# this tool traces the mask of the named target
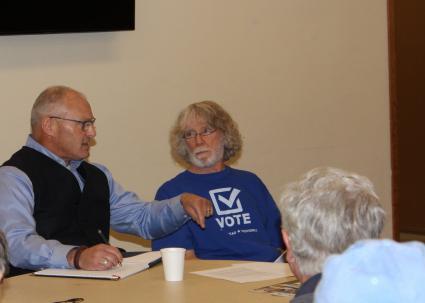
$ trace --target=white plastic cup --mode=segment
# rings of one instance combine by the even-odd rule
[[[160,250],[161,253],[165,279],[167,281],[183,281],[184,267],[185,253],[186,249],[184,248],[164,248]]]

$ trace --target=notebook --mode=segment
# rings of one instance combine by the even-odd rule
[[[113,280],[120,280],[145,270],[161,262],[161,255],[159,251],[152,251],[123,259],[122,266],[118,266],[108,270],[100,271],[94,271],[74,269],[63,269],[53,268],[41,270],[34,273],[37,276],[49,276],[62,277],[83,278],[102,279]]]

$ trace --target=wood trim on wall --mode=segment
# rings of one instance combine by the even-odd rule
[[[399,240],[399,194],[397,186],[399,183],[398,149],[399,140],[398,135],[398,123],[397,114],[398,108],[396,79],[397,81],[396,72],[396,43],[395,20],[395,0],[387,0],[388,22],[388,40],[389,62],[389,89],[390,111],[390,132],[391,164],[392,176],[391,180],[392,184],[392,210],[393,232],[393,237],[395,240]]]

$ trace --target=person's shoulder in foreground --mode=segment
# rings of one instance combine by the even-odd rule
[[[228,113],[218,104],[212,101],[204,101],[188,105],[179,115],[170,134],[172,153],[176,161],[188,169],[165,183],[159,188],[156,198],[158,199],[189,190],[199,195],[212,200],[214,207],[214,215],[206,221],[207,227],[204,231],[189,223],[174,233],[160,239],[153,241],[153,249],[159,249],[163,247],[176,246],[184,247],[189,250],[188,255],[192,254],[205,259],[235,259],[265,261],[273,261],[278,257],[282,248],[282,240],[280,234],[280,215],[274,201],[263,182],[253,173],[232,168],[228,164],[239,156],[242,146],[242,140],[237,125]]]
[[[363,240],[354,244],[342,254],[329,257],[324,266],[322,278],[316,290],[314,303],[425,303],[425,244],[417,242],[398,243],[392,240]]]

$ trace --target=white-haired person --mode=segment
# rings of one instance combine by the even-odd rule
[[[283,244],[280,231],[280,215],[274,200],[263,182],[254,173],[229,167],[229,161],[234,160],[242,148],[242,139],[236,123],[229,114],[218,103],[211,101],[203,101],[188,105],[178,116],[170,135],[171,147],[174,158],[187,169],[162,185],[157,192],[156,199],[162,199],[189,190],[213,202],[214,214],[206,220],[206,228],[202,229],[189,222],[176,231],[152,242],[152,247],[155,251],[165,247],[182,247],[187,249],[186,256],[204,259],[222,259],[264,261],[275,261],[281,254]]]
[[[0,231],[0,284],[3,280],[3,277],[6,276],[6,275],[8,271],[8,266],[7,249],[7,245],[5,237],[3,233],[3,232]]]
[[[357,240],[379,237],[384,225],[385,214],[371,183],[366,177],[334,168],[316,168],[304,175],[301,180],[287,185],[278,204],[282,215],[282,235],[287,248],[286,259],[292,271],[302,284],[291,303],[301,303],[313,302],[313,293],[321,277],[322,266],[329,255],[341,253]]]
[[[425,302],[425,244],[417,242],[398,243],[392,240],[364,240],[357,242],[351,246],[342,254],[329,257],[325,263],[321,280],[316,289],[314,303],[420,303]]]

